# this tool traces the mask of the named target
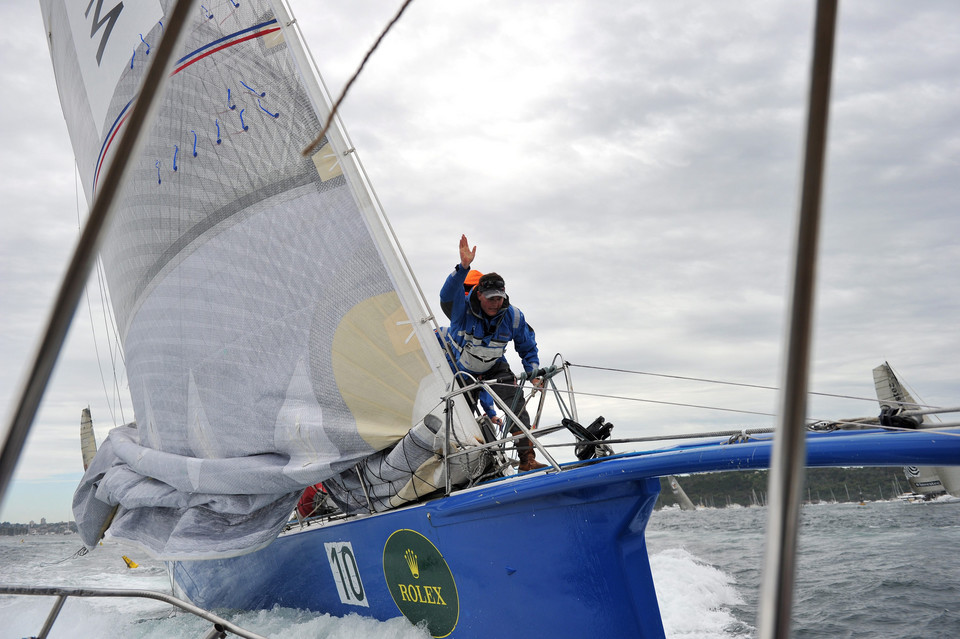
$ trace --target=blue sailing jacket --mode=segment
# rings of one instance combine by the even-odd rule
[[[465,278],[470,269],[464,269],[458,264],[445,281],[440,294],[441,301],[452,303],[450,337],[455,345],[458,369],[477,375],[489,370],[500,361],[506,364],[504,353],[508,343],[512,341],[522,360],[525,372],[529,373],[539,367],[538,351],[534,331],[526,322],[521,311],[510,304],[508,296],[500,311],[493,317],[486,316],[480,308],[475,288],[467,297],[463,294]]]

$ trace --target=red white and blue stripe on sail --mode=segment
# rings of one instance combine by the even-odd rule
[[[262,23],[246,28],[210,42],[190,52],[177,61],[170,76],[174,76],[193,64],[209,56],[238,44],[269,35],[280,30],[276,18]],[[106,134],[97,160],[93,184],[95,191],[98,181],[100,172],[105,158],[117,134],[129,115],[132,106],[136,98],[134,97],[123,107]]]

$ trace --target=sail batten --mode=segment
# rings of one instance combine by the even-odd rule
[[[304,486],[331,479],[361,462],[376,468],[392,455],[406,461],[371,490],[380,503],[401,503],[437,484],[438,473],[410,484],[412,473],[443,449],[435,430],[423,426],[424,415],[442,408],[439,399],[451,379],[426,310],[340,124],[310,158],[300,154],[325,119],[330,103],[312,69],[285,7],[262,0],[248,0],[216,22],[198,11],[189,28],[140,157],[115,158],[113,144],[135,100],[148,49],[164,35],[161,23],[173,0],[147,0],[135,9],[120,8],[108,36],[101,34],[80,6],[63,0],[41,0],[64,112],[88,200],[109,162],[131,162],[130,173],[101,253],[124,349],[137,426],[114,429],[102,444],[74,497],[74,510],[84,542],[93,546],[111,515],[110,535],[139,542],[155,555],[163,558],[227,556],[259,548],[279,532]],[[78,32],[102,35],[109,69],[94,68],[93,49],[77,45]],[[478,438],[476,424],[458,404],[454,439],[469,442]],[[97,76],[100,92],[94,101],[84,79]],[[116,53],[127,46],[133,57]]]

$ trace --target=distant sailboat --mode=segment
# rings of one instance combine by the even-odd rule
[[[80,431],[81,452],[84,471],[86,471],[97,453],[97,446],[95,436],[93,429],[91,413],[89,407],[82,409]]]
[[[920,408],[919,404],[903,386],[888,363],[884,363],[873,370],[876,393],[881,406],[881,422],[888,421],[890,425],[919,429],[932,428],[938,426],[927,415],[900,417],[904,411]],[[960,497],[960,469],[953,467],[940,467],[906,466],[903,471],[912,492],[928,500],[947,492],[956,497]]]
[[[672,492],[682,510],[689,511],[696,510],[695,506],[689,498],[677,480],[675,476],[671,475],[667,477],[667,480]]]

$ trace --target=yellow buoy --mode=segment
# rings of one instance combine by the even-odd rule
[[[129,569],[138,568],[138,564],[126,556],[122,556],[122,557],[126,564]]]

